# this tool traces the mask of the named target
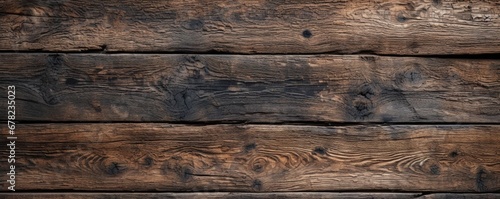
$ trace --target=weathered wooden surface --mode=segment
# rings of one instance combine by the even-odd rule
[[[96,198],[101,199],[146,199],[151,198],[174,199],[215,199],[219,198],[224,199],[325,199],[329,198],[348,199],[412,199],[416,198],[421,194],[415,193],[340,193],[318,192],[296,192],[274,193],[228,193],[218,192],[214,193],[210,192],[202,192],[198,193],[32,193],[10,194],[0,194],[0,197],[7,199],[92,199]],[[456,196],[460,196],[462,194],[453,194]],[[495,194],[491,194],[492,196],[496,196]]]
[[[461,198],[500,198],[500,0],[370,0],[364,1],[314,0],[183,0],[172,1],[156,0],[87,0],[0,0],[0,99],[5,99],[7,85],[16,85],[16,130],[19,138],[16,142],[16,190],[32,193],[0,193],[0,198],[82,199],[87,198],[339,198],[409,198],[430,199]],[[8,173],[4,160],[0,165],[0,173]],[[0,132],[6,133],[7,125],[0,125]],[[0,149],[0,155],[6,158],[8,151]],[[0,103],[0,110],[7,110],[6,103]],[[0,114],[0,121],[6,121],[6,114]],[[3,192],[7,190],[6,183],[0,183]],[[265,123],[270,125],[251,125],[247,123]],[[0,139],[0,145],[6,146],[5,139]],[[346,193],[330,191],[363,191]]]
[[[368,125],[333,127],[281,125],[213,125],[203,126],[135,123],[137,124],[91,124],[18,124],[16,129],[20,134],[16,146],[18,157],[16,161],[16,190],[82,190],[105,191],[243,191],[258,192],[281,191],[339,191],[354,190],[434,192],[489,192],[500,191],[500,165],[498,160],[500,141],[500,125],[463,125],[396,125],[388,126]],[[1,150],[1,155],[6,158],[8,151]],[[1,167],[0,173],[7,173],[6,167]],[[2,190],[6,190],[6,183],[1,183]],[[5,133],[6,127],[1,126],[0,130]]]
[[[364,53],[412,55],[500,53],[500,9],[499,2],[495,0],[459,1],[439,0],[389,0],[351,1],[328,0],[314,1],[275,1],[263,0],[249,1],[245,0],[229,1],[220,0],[206,1],[202,0],[174,1],[152,0],[148,1],[136,0],[83,1],[77,0],[56,1],[28,0],[0,0],[0,43],[0,50],[15,51],[35,50],[52,51],[75,51],[96,50],[133,52],[142,51],[164,51],[205,52],[209,51],[243,53]]]
[[[173,121],[182,122],[231,121],[264,122],[465,122],[500,122],[500,60],[390,57],[376,56],[266,55],[152,55],[122,54],[118,55],[82,54],[4,54],[0,59],[0,93],[5,94],[6,85],[16,85],[16,110],[20,120],[43,121]],[[6,110],[6,103],[0,103],[0,110]],[[5,119],[6,114],[1,114],[0,119]]]

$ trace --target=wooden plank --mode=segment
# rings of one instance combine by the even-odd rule
[[[16,130],[18,138],[16,142],[16,191],[58,190],[127,191],[242,191],[246,192],[295,191],[357,191],[454,192],[491,192],[500,191],[500,166],[499,161],[500,125],[404,125],[382,126],[377,125],[326,127],[322,126],[266,125],[176,125],[157,123],[137,123],[79,124],[18,124]],[[8,150],[1,150],[0,155],[7,157]],[[1,183],[2,190],[7,190],[7,183]],[[6,126],[1,125],[0,131],[6,133]],[[2,166],[0,172],[7,173],[6,167]]]
[[[261,199],[325,199],[329,198],[350,199],[412,199],[419,195],[418,193],[342,193],[320,192],[296,192],[274,193],[246,193],[208,192],[204,192],[200,193],[27,193],[11,194],[13,193],[4,194],[0,193],[0,196],[5,199],[86,199],[90,199],[94,198],[103,199],[134,199],[157,198],[194,199]]]
[[[239,0],[228,2],[223,0],[203,1],[205,0],[175,1],[152,0],[148,1],[137,0],[87,1],[73,0],[57,1],[6,0],[0,0],[0,26],[5,28],[0,29],[0,50],[18,51],[31,50],[56,51],[78,51],[93,50],[116,51],[162,51],[205,52],[209,51],[239,53],[365,53],[419,55],[444,54],[467,54],[500,53],[500,7],[497,0],[459,1],[433,0],[341,1],[337,0],[275,1],[257,0],[253,1]]]
[[[278,55],[210,55],[98,54],[6,54],[0,57],[0,92],[5,100],[7,85],[16,85],[16,112],[19,120],[30,121],[152,121],[203,122],[226,121],[265,122],[443,122],[491,123],[500,122],[500,60],[420,58],[372,56]],[[7,103],[0,103],[0,110],[6,110]],[[1,114],[0,119],[6,119],[6,114]]]

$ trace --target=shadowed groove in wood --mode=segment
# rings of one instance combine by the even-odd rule
[[[451,126],[429,125],[394,125],[388,126],[368,125],[333,127],[275,125],[218,125],[200,126],[161,124],[50,124],[19,124],[16,129],[23,133],[23,140],[16,144],[16,153],[21,154],[16,161],[17,180],[16,189],[22,191],[50,190],[111,191],[235,191],[258,192],[281,191],[354,191],[358,190],[433,192],[494,192],[500,190],[498,155],[500,139],[500,125],[461,125]],[[8,172],[2,167],[0,172]],[[0,127],[3,132],[6,127]]]
[[[422,195],[418,193],[334,193],[336,192],[331,193],[327,192],[323,193],[317,192],[296,192],[274,193],[229,193],[221,192],[209,193],[205,192],[203,193],[32,193],[10,194],[4,194],[0,193],[0,196],[4,196],[5,199],[36,199],[40,198],[47,199],[85,199],[89,198],[108,199],[132,199],[155,198],[176,198],[181,199],[185,198],[204,199],[206,198],[211,199],[219,198],[224,199],[238,199],[242,198],[249,199],[273,198],[288,199],[294,199],[305,198],[309,199],[314,198],[328,198],[363,199],[367,198],[378,199],[412,199]]]
[[[132,199],[155,198],[173,198],[180,199],[188,198],[201,199],[214,199],[218,198],[223,199],[266,199],[270,198],[275,199],[309,199],[313,198],[318,199],[400,199],[476,199],[496,199],[500,198],[500,194],[490,193],[475,194],[461,193],[445,193],[425,194],[425,195],[418,193],[366,193],[362,192],[358,193],[354,193],[318,192],[292,192],[270,193],[231,193],[223,192],[177,193],[74,193],[69,192],[65,193],[0,193],[1,196],[6,199]]]
[[[13,83],[17,89],[17,101],[16,108],[24,121],[63,121],[198,122],[223,122],[227,121],[242,122],[387,122],[428,123],[437,122],[496,123],[500,115],[500,60],[481,60],[369,56],[299,55],[188,55],[132,54],[106,55],[75,54],[8,54],[0,57],[0,91]],[[5,109],[6,104],[0,104],[0,108]]]
[[[309,199],[313,198],[318,199],[451,199],[496,199],[500,198],[500,194],[490,193],[473,194],[467,193],[442,193],[426,194],[424,195],[420,193],[376,193],[364,192],[354,193],[318,192],[291,192],[269,193],[241,193],[213,192],[185,193],[81,193],[68,192],[64,193],[0,193],[1,196],[6,199],[132,199],[155,198],[171,198],[182,199],[186,198],[203,199],[214,199],[218,198],[223,199],[266,199],[270,198],[275,199]]]
[[[4,196],[5,199],[37,199],[41,198],[46,199],[98,199],[132,199],[155,198],[176,198],[180,199],[187,198],[204,198],[212,199],[216,198],[227,199],[242,199],[240,198],[251,199],[275,198],[286,199],[309,199],[313,198],[322,199],[332,198],[347,199],[446,199],[450,198],[459,199],[465,198],[470,199],[493,199],[500,198],[500,194],[490,193],[477,194],[457,193],[438,193],[434,194],[408,193],[352,193],[320,192],[292,192],[270,193],[234,193],[220,192],[210,193],[204,192],[206,193],[14,193],[6,194],[0,192],[0,196]]]
[[[499,6],[495,0],[460,1],[404,0],[369,1],[340,1],[336,0],[308,1],[279,1],[263,0],[251,1],[239,0],[230,2],[221,0],[208,1],[198,0],[182,1],[142,0],[106,1],[79,1],[75,0],[59,1],[1,0],[0,5],[0,26],[9,28],[0,29],[0,50],[69,51],[81,51],[94,50],[126,52],[148,51],[189,52],[267,53],[356,53],[418,55],[473,54],[500,53]]]

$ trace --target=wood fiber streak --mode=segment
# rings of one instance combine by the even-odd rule
[[[92,123],[88,124],[18,124],[16,130],[23,133],[16,145],[16,191],[52,190],[115,191],[245,191],[253,192],[286,191],[354,191],[358,190],[424,192],[491,192],[500,191],[500,166],[499,161],[500,125],[396,125],[388,126],[368,125],[335,127],[272,125],[213,125],[203,126],[156,124],[101,124]],[[8,152],[2,149],[0,156],[6,157]],[[0,167],[0,173],[7,173],[6,167]],[[0,130],[5,133],[6,127],[2,126]],[[5,190],[6,183],[2,183],[1,188]]]
[[[222,121],[267,122],[481,122],[494,123],[500,120],[500,60],[483,60],[368,56],[284,55],[178,55],[122,54],[118,55],[84,54],[7,54],[0,57],[0,92],[6,94],[7,85],[16,85],[16,112],[21,120],[40,121],[154,121],[199,122]],[[6,110],[7,103],[0,103],[0,110]],[[1,114],[0,119],[6,120],[6,114]]]
[[[85,51],[89,50],[131,52],[143,51],[184,52],[274,53],[362,53],[416,55],[500,53],[500,10],[499,2],[495,0],[458,1],[454,0],[380,0],[360,1],[326,0],[315,1],[309,0],[257,0],[253,1],[241,0],[230,1],[218,0],[207,1],[203,0],[172,1],[154,0],[147,1],[137,0],[82,1],[78,0],[53,1],[31,0],[0,0],[0,27],[6,27],[0,29],[0,50],[15,51]]]

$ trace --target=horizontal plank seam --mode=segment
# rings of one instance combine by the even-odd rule
[[[229,55],[268,55],[272,56],[279,55],[302,55],[306,56],[317,55],[327,55],[350,56],[348,55],[357,56],[368,56],[391,57],[407,57],[434,58],[457,59],[487,59],[496,60],[500,59],[500,53],[484,54],[434,54],[418,55],[396,54],[389,54],[367,53],[364,52],[360,53],[334,53],[330,52],[316,53],[228,53],[215,51],[213,52],[209,51],[205,52],[176,51],[115,51],[111,52],[104,50],[96,50],[74,51],[22,51],[0,50],[0,54],[10,54],[14,53],[21,54],[90,54],[88,55],[97,54],[128,55],[139,54],[162,55],[216,55],[220,56]]]
[[[237,191],[225,192],[212,192],[208,191],[200,192],[196,192],[170,191],[166,192],[158,191],[142,191],[138,192],[134,191],[84,191],[80,190],[76,191],[71,191],[65,190],[61,191],[53,190],[40,190],[34,191],[20,190],[18,191],[14,192],[1,191],[0,195],[25,194],[27,193],[32,194],[36,194],[40,193],[47,194],[108,194],[106,193],[117,194],[123,193],[130,194],[180,194],[203,193],[214,193],[225,194],[232,193],[255,194],[286,194],[291,193],[298,194],[302,193],[306,194],[323,193],[340,194],[344,193],[355,194],[368,194],[372,193],[381,194],[415,194],[419,196],[429,195],[436,194],[499,194],[500,196],[500,192],[412,192],[400,191],[394,192],[374,190],[372,191],[368,190],[358,191],[300,191],[296,192],[292,191],[280,192],[241,192]]]
[[[186,121],[182,122],[170,121],[39,121],[17,120],[16,123],[20,124],[86,124],[94,123],[95,124],[141,124],[139,123],[148,124],[148,123],[155,124],[174,124],[187,125],[198,126],[221,125],[276,125],[299,126],[342,126],[377,125],[387,126],[392,125],[411,125],[415,126],[438,125],[444,126],[469,125],[484,125],[493,126],[500,125],[500,123],[496,123],[486,122],[482,123],[478,122],[414,122],[305,122],[278,122],[274,123],[270,122],[256,122],[234,121],[206,122],[190,122]],[[0,120],[0,122],[8,122],[5,120]]]

